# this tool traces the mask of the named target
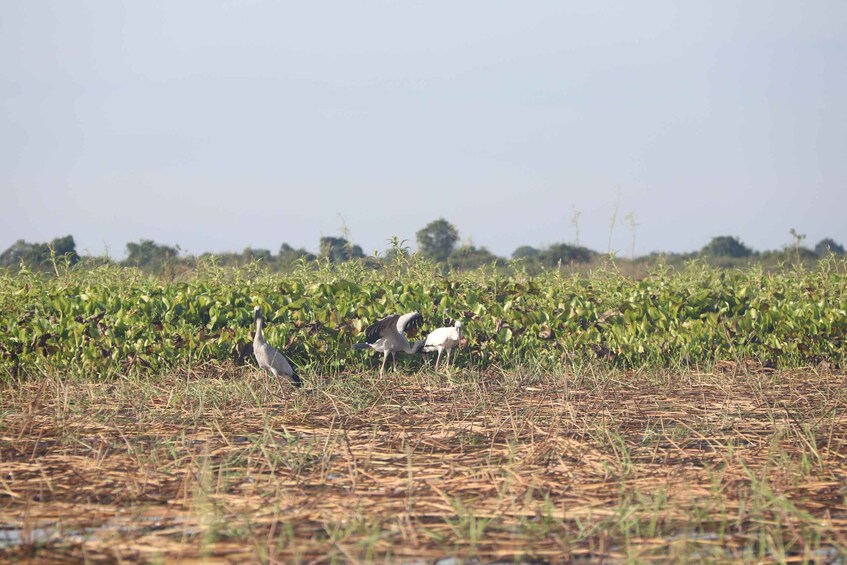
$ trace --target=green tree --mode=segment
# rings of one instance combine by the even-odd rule
[[[239,266],[243,263],[241,254],[230,252],[218,252],[214,253],[206,252],[199,256],[199,261],[207,261],[212,260],[217,264],[221,266],[231,267],[235,267]]]
[[[740,240],[732,236],[719,236],[713,238],[701,251],[701,255],[720,258],[726,257],[739,258],[746,258],[753,255],[753,251],[742,243]]]
[[[78,262],[80,258],[76,251],[74,238],[71,234],[63,237],[53,239],[50,245],[56,256],[67,258],[71,264]]]
[[[449,257],[448,262],[451,268],[462,270],[466,270],[478,268],[482,266],[494,263],[499,258],[484,247],[478,248],[472,245],[463,245],[452,252]]]
[[[345,237],[320,237],[320,253],[321,257],[326,258],[333,263],[341,262],[364,257],[363,249],[358,245],[352,245]]]
[[[45,244],[29,243],[22,239],[17,241],[0,255],[0,265],[5,267],[18,265],[22,262],[28,266],[32,267],[41,265],[47,259],[49,251]]]
[[[278,257],[278,261],[281,267],[289,267],[302,258],[308,261],[312,261],[316,258],[315,255],[305,250],[304,248],[296,249],[284,242],[279,249]]]
[[[129,242],[126,246],[127,250],[127,259],[122,263],[126,265],[133,266],[145,269],[158,269],[177,258],[179,253],[179,248],[158,244],[151,240],[142,240],[138,243]]]
[[[557,243],[551,245],[540,254],[540,258],[541,262],[551,267],[555,267],[559,265],[568,265],[572,263],[587,263],[596,257],[597,253],[587,248],[564,243]]]
[[[271,251],[266,249],[255,249],[248,247],[243,250],[242,257],[245,262],[260,261],[267,265],[271,263],[272,259]]]
[[[512,252],[511,259],[534,259],[538,258],[541,254],[540,250],[531,246],[524,245],[519,247]]]
[[[845,251],[844,247],[833,240],[834,239],[826,238],[816,244],[814,251],[817,256],[824,257],[832,253],[838,255],[844,255]]]
[[[443,218],[439,218],[418,231],[416,235],[419,250],[426,257],[438,262],[445,262],[452,252],[459,238],[459,234],[458,229]]]
[[[0,255],[0,266],[16,266],[22,261],[31,268],[42,268],[51,261],[51,248],[57,258],[63,258],[68,260],[70,264],[74,264],[81,260],[75,249],[75,242],[71,234],[63,237],[53,239],[50,243],[29,243],[23,240],[17,241]]]

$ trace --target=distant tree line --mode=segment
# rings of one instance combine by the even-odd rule
[[[344,237],[320,237],[318,255],[283,243],[276,254],[267,249],[246,248],[240,253],[204,253],[198,257],[182,256],[180,247],[160,244],[148,239],[126,244],[126,259],[116,263],[153,272],[188,270],[198,261],[213,258],[219,265],[236,267],[255,262],[265,263],[271,270],[286,271],[298,264],[319,261],[338,263],[354,260],[376,266],[395,260],[398,254],[410,256],[409,248],[395,238],[391,240],[392,246],[381,256],[366,256],[361,248]],[[564,243],[556,243],[540,248],[524,245],[516,248],[509,258],[498,257],[484,247],[478,247],[469,242],[460,244],[459,230],[443,218],[437,218],[416,233],[417,253],[430,260],[444,265],[445,269],[467,270],[490,265],[511,266],[518,265],[527,270],[532,270],[589,265],[604,255],[585,247]],[[735,266],[753,262],[776,264],[783,262],[811,262],[832,255],[845,255],[844,247],[830,238],[823,239],[812,248],[801,246],[804,235],[797,234],[792,228],[795,243],[780,250],[756,252],[734,236],[716,236],[699,251],[688,253],[655,253],[631,260],[649,263],[661,257],[670,264],[699,259],[721,266]],[[58,264],[72,266],[84,259],[78,255],[73,237],[69,235],[44,243],[29,243],[21,239],[0,254],[0,267],[15,267],[22,264],[32,269],[54,270]],[[86,258],[96,262],[113,262],[107,258]]]
[[[80,261],[80,257],[76,251],[76,246],[72,235],[53,239],[50,243],[29,243],[23,240],[17,241],[0,255],[0,267],[16,266],[22,264],[35,268],[46,267],[56,260],[73,265]]]

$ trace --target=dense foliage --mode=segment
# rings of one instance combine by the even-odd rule
[[[50,243],[29,243],[23,240],[19,240],[0,254],[0,267],[16,266],[22,263],[28,265],[45,267],[57,257],[63,257],[72,264],[78,262],[80,258],[76,251],[76,243],[71,235],[53,239]]]
[[[270,249],[247,247],[241,252],[202,253],[199,257],[183,253],[179,245],[171,246],[144,239],[126,244],[126,258],[118,264],[139,268],[146,273],[174,277],[191,270],[200,262],[212,260],[227,267],[242,267],[258,260],[271,271],[289,273],[303,262],[317,261],[335,263],[357,261],[373,268],[382,268],[394,262],[396,254],[410,255],[411,250],[406,241],[393,236],[388,241],[390,246],[382,252],[366,254],[361,246],[349,241],[348,237],[324,236],[320,238],[318,255],[313,254],[303,248],[296,249],[284,242],[275,256]],[[610,236],[608,252],[604,254],[582,246],[558,242],[539,248],[523,245],[515,249],[510,259],[496,255],[484,247],[477,247],[469,240],[458,246],[459,229],[440,217],[417,232],[417,254],[424,258],[441,264],[442,270],[466,271],[495,266],[501,273],[512,274],[519,269],[536,275],[546,269],[579,266],[589,271],[621,251],[612,251]],[[794,245],[761,252],[752,250],[734,236],[717,236],[699,251],[684,253],[653,252],[636,258],[633,231],[631,252],[628,258],[617,257],[618,265],[632,274],[641,274],[661,263],[678,266],[695,259],[721,268],[736,268],[760,265],[766,269],[780,268],[785,263],[810,267],[834,254],[841,257],[845,255],[844,247],[830,238],[823,239],[812,249],[800,245],[805,237],[792,228],[789,232],[794,240]],[[56,271],[57,262],[66,261],[100,265],[116,262],[107,255],[98,257],[77,255],[74,238],[70,235],[45,243],[29,243],[21,239],[0,254],[0,267],[24,267],[39,271]],[[342,226],[342,232],[348,234],[347,226]]]
[[[146,368],[158,369],[228,359],[244,362],[250,359],[253,306],[262,305],[267,317],[266,337],[304,369],[326,374],[352,370],[372,361],[370,354],[354,351],[349,345],[362,339],[364,327],[387,314],[417,310],[426,318],[425,332],[461,317],[469,340],[458,356],[459,365],[511,367],[530,364],[549,368],[596,359],[621,367],[660,367],[707,363],[717,360],[753,359],[765,364],[793,366],[822,362],[843,366],[847,339],[847,270],[843,261],[831,257],[813,271],[796,270],[768,273],[760,269],[722,270],[694,263],[679,271],[661,268],[639,281],[619,274],[611,265],[588,276],[565,275],[559,269],[532,276],[520,273],[506,277],[487,271],[445,275],[435,264],[398,254],[394,263],[379,270],[366,269],[357,263],[306,265],[287,275],[268,274],[257,263],[242,269],[222,269],[213,262],[203,264],[186,280],[164,281],[133,269],[104,266],[92,269],[74,267],[50,276],[24,270],[0,275],[0,378],[33,376],[50,369],[74,369],[104,375]]]

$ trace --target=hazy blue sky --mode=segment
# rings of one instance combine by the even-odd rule
[[[462,239],[507,257],[516,247],[576,240],[571,217],[579,211],[579,243],[603,252],[608,248],[611,215],[619,208],[611,247],[628,257],[634,231],[620,221],[634,214],[636,252],[697,250],[716,235],[736,235],[755,249],[777,249],[790,242],[789,228],[807,234],[810,247],[825,236],[847,244],[847,1],[586,2],[278,2],[253,0],[81,1],[5,0],[0,10],[0,252],[18,239],[42,241],[72,233],[80,252],[123,257],[126,242],[149,238],[194,253],[266,248],[276,253],[282,242],[316,251],[321,235],[339,235],[343,217],[352,239],[369,253],[385,249],[391,235],[414,241],[416,231],[441,215],[459,228]]]

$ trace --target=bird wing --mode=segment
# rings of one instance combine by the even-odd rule
[[[394,314],[384,318],[367,327],[365,332],[366,338],[366,342],[372,344],[385,335],[385,332],[396,327],[397,320],[401,316]]]
[[[413,312],[402,315],[394,314],[385,317],[366,328],[365,334],[366,338],[366,342],[372,344],[381,338],[393,333],[402,335],[406,328],[419,328],[423,323],[423,317],[417,312]]]
[[[425,343],[425,347],[431,347],[443,345],[449,337],[450,331],[454,328],[442,327],[434,330],[427,335]]]
[[[407,327],[411,329],[414,328],[416,329],[421,327],[423,323],[423,317],[417,312],[411,312],[398,317],[396,324],[396,328],[401,333],[405,331]]]
[[[284,354],[268,344],[265,344],[261,349],[261,354],[268,366],[272,368],[276,373],[287,377],[297,386],[301,386],[301,380],[299,376],[291,363]]]
[[[276,350],[276,355],[274,359],[274,363],[279,373],[286,375],[292,382],[297,387],[301,386],[302,382],[299,376],[291,363],[284,354]]]
[[[270,348],[269,352],[271,357],[270,361],[273,367],[279,372],[289,376],[295,373],[291,364],[284,354],[274,348]]]

